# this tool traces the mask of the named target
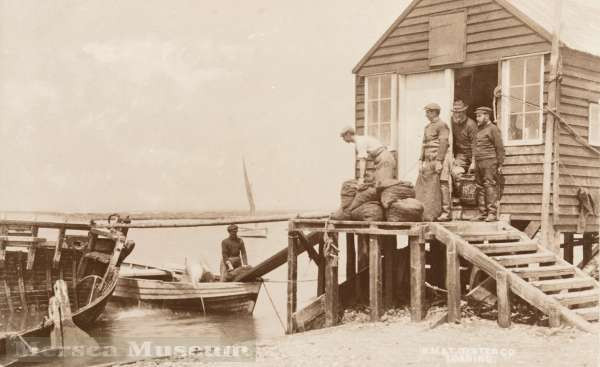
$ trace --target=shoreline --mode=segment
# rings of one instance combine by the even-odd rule
[[[108,364],[103,366],[154,367],[207,365],[222,366],[234,365],[239,366],[362,366],[366,365],[381,366],[542,366],[546,367],[561,366],[598,366],[599,334],[588,334],[570,327],[552,328],[514,323],[509,329],[501,329],[496,322],[475,317],[464,317],[461,324],[442,324],[432,329],[431,325],[444,313],[444,308],[430,313],[424,322],[412,323],[408,312],[401,310],[391,315],[386,313],[380,322],[368,322],[365,317],[357,317],[338,326],[278,337],[255,340],[255,358],[237,361],[209,358],[199,354],[152,358],[133,362]]]

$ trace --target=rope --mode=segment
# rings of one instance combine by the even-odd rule
[[[263,278],[263,282],[274,283],[297,283],[314,282],[318,280],[316,279],[309,279],[292,281],[290,280],[274,280],[266,278]]]
[[[591,145],[573,129],[570,125],[561,115],[545,106],[543,106],[527,101],[528,100],[518,98],[508,95],[499,92],[499,95],[516,101],[522,102],[533,107],[539,108],[546,112],[551,114],[558,119],[558,120],[577,141],[591,151],[597,155],[600,155],[600,151]]]
[[[264,287],[267,294],[268,298],[277,317],[285,333],[286,331],[286,327],[282,320],[282,319],[277,310],[266,285],[264,281],[265,280],[261,281],[261,282]]]

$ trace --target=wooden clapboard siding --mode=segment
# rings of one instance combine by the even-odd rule
[[[355,78],[355,126],[358,134],[362,134],[364,130],[365,120],[365,77],[359,76],[357,75]]]
[[[561,49],[563,65],[560,92],[560,99],[559,112],[577,134],[587,141],[589,128],[589,104],[600,102],[600,58],[565,48]],[[560,176],[560,230],[573,231],[577,230],[578,212],[578,202],[576,194],[579,187],[585,188],[600,198],[600,157],[577,141],[565,127],[561,126],[559,139],[560,149],[560,165],[559,170]],[[588,230],[598,231],[597,220],[588,220]]]
[[[492,0],[450,0],[436,1],[422,0],[411,9],[403,20],[387,33],[381,42],[355,70],[360,75],[368,75],[377,73],[394,72],[403,74],[429,71],[436,69],[429,66],[428,58],[429,36],[429,20],[431,16],[464,10],[467,14],[467,53],[464,65],[472,66],[496,62],[503,57],[521,55],[537,52],[549,52],[550,44],[546,38],[512,14],[500,4]]]

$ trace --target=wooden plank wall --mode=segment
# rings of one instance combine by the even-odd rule
[[[358,71],[358,75],[367,75],[379,73],[394,72],[403,74],[429,71],[433,69],[429,67],[428,55],[429,39],[429,16],[463,10],[467,11],[467,53],[466,60],[463,66],[469,66],[493,63],[503,57],[550,51],[550,43],[493,0],[422,0],[394,30]]]
[[[563,72],[560,90],[560,101],[559,112],[576,132],[587,141],[589,124],[589,104],[600,102],[600,58],[565,48],[562,51]],[[560,221],[560,231],[575,231],[577,227],[578,213],[578,201],[576,197],[577,187],[583,187],[600,197],[600,157],[575,140],[571,134],[563,126],[560,131]],[[587,231],[598,231],[597,219],[588,221]]]

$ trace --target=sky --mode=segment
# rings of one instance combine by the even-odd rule
[[[242,169],[242,157],[247,163],[258,210],[289,209],[334,209],[338,204],[340,182],[353,176],[353,146],[343,143],[337,134],[341,128],[354,122],[354,77],[350,71],[406,6],[407,0],[352,1],[212,0],[0,0],[0,170],[0,210],[32,210],[78,212],[101,211],[194,211],[247,208]]]

